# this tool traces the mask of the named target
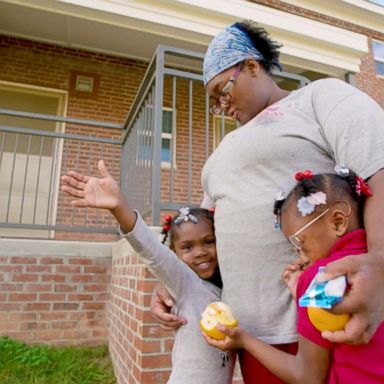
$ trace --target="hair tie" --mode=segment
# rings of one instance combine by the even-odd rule
[[[169,231],[171,226],[172,218],[172,217],[168,215],[164,217],[164,222],[162,228],[162,234],[167,234]]]
[[[370,189],[368,185],[360,176],[356,176],[355,178],[356,184],[355,190],[357,195],[359,196],[364,195],[365,197],[369,197],[373,196],[373,194]]]
[[[370,189],[368,185],[364,180],[362,177],[356,175],[354,180],[356,184],[355,185],[355,192],[359,197],[363,196],[368,197],[374,196]],[[336,164],[335,169],[336,174],[343,178],[347,178],[350,174],[350,169],[345,166],[341,165],[337,165]]]
[[[343,178],[345,178],[349,176],[350,172],[349,168],[343,165],[336,165],[334,168],[337,175]]]
[[[295,173],[295,179],[299,182],[305,179],[312,179],[313,177],[313,172],[310,170],[306,170],[302,172],[299,172],[301,171]]]
[[[287,196],[285,192],[281,190],[278,190],[275,196],[274,211],[275,218],[274,227],[276,229],[281,229],[280,216],[280,211],[283,203]]]
[[[190,221],[195,224],[199,221],[198,218],[190,213],[190,207],[183,207],[178,210],[179,211],[179,215],[175,218],[174,223],[177,225],[181,223],[181,222],[185,222]]]

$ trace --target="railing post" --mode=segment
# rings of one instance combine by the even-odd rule
[[[152,198],[151,221],[152,225],[158,225],[160,221],[161,189],[161,154],[162,132],[163,102],[164,78],[164,64],[165,60],[164,53],[164,49],[162,46],[158,46],[156,56],[155,86],[154,109],[154,120],[153,143],[152,170]]]

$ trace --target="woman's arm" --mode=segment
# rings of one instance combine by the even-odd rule
[[[348,281],[351,285],[351,290],[341,303],[334,307],[333,312],[338,313],[351,313],[352,317],[343,331],[331,332],[323,332],[322,336],[332,342],[367,343],[372,337],[380,323],[384,321],[384,170],[380,170],[367,181],[374,196],[367,199],[364,210],[364,220],[367,233],[368,253],[362,257],[358,255],[346,257],[340,260],[328,264],[323,279],[330,279],[340,275],[347,275]]]
[[[326,383],[328,373],[330,357],[330,353],[328,349],[319,346],[299,335],[299,344],[298,353],[294,355],[282,351],[252,336],[241,328],[227,328],[223,326],[217,326],[227,337],[223,340],[214,340],[204,334],[205,338],[210,345],[222,350],[237,349],[244,348],[255,357],[261,363],[275,375],[285,382],[292,384],[322,384]]]

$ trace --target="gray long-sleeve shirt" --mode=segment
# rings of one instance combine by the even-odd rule
[[[161,281],[167,288],[176,301],[175,314],[182,317],[186,318],[188,322],[176,331],[174,345],[172,351],[172,372],[168,384],[222,384],[231,383],[235,358],[234,354],[225,353],[208,345],[203,338],[198,323],[201,318],[201,314],[209,303],[221,300],[221,290],[210,282],[203,280],[168,248],[162,244],[150,230],[139,215],[133,230],[124,236],[148,267],[155,277]]]

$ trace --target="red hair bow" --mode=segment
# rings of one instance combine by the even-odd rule
[[[356,176],[355,180],[356,182],[356,192],[358,196],[364,195],[364,196],[368,197],[373,196],[373,195],[368,185],[360,176]]]
[[[162,226],[163,232],[164,234],[168,232],[170,229],[171,224],[172,220],[172,217],[168,215],[164,217],[164,221],[163,228]]]

